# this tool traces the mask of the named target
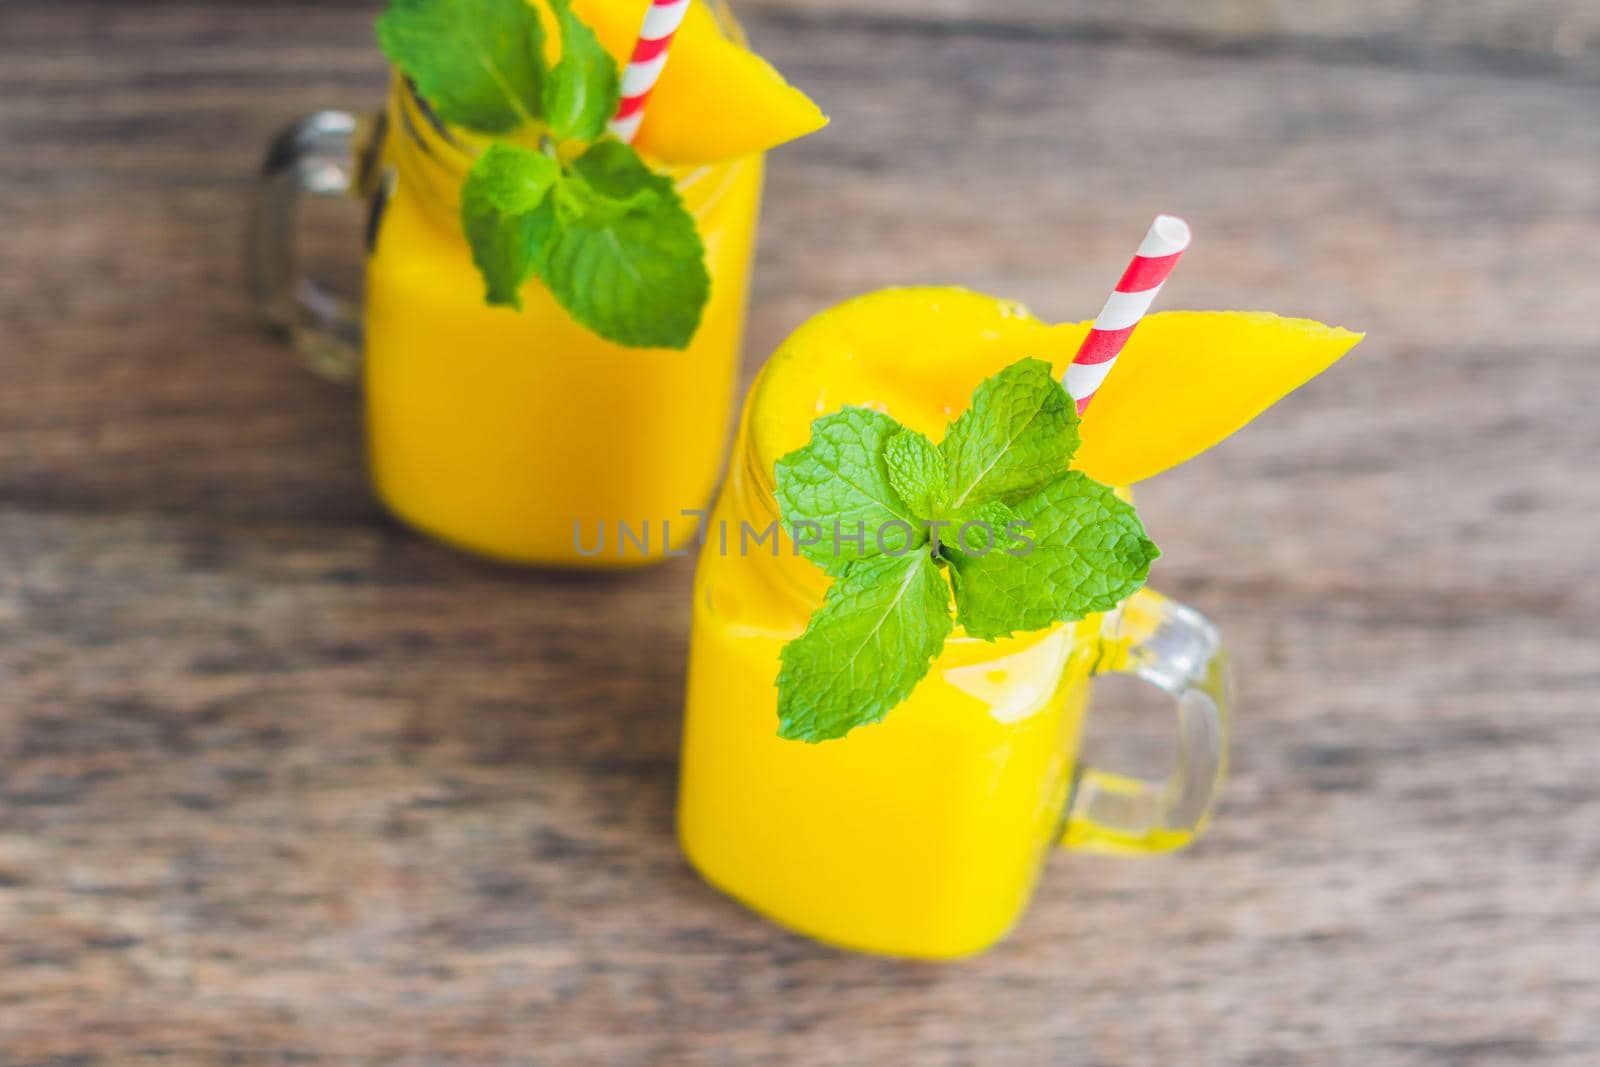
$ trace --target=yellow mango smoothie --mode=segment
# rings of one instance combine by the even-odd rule
[[[787,530],[771,545],[748,534],[779,522],[773,465],[808,442],[814,418],[852,406],[878,410],[934,440],[963,412],[979,383],[1026,356],[1046,360],[1057,377],[1066,370],[1089,324],[1048,326],[1014,303],[955,289],[906,289],[871,294],[819,315],[793,335],[765,366],[746,402],[730,473],[708,526],[696,582],[679,808],[681,846],[704,878],[754,909],[802,933],[845,947],[911,957],[948,958],[979,952],[1005,935],[1028,903],[1045,859],[1056,844],[1131,852],[1159,852],[1186,844],[1204,823],[1221,774],[1226,722],[1221,655],[1204,620],[1144,590],[1116,611],[988,642],[955,630],[911,694],[880,721],[810,745],[778,736],[780,651],[803,632],[832,580],[796,550]],[[1249,394],[1187,417],[1177,404],[1153,417],[1176,419],[1162,454],[1097,459],[1086,419],[1083,453],[1125,485],[1210,445],[1255,413],[1248,405],[1304,381],[1349,345],[1319,325],[1252,315],[1171,313],[1150,316],[1124,356],[1129,371],[1207,355],[1244,360],[1280,348]],[[1158,631],[1167,650],[1182,645],[1188,675],[1162,687],[1180,697],[1180,734],[1199,737],[1185,780],[1151,785],[1078,765],[1078,746],[1093,673],[1151,670],[1164,652],[1146,646]],[[1114,379],[1101,400],[1112,417],[1135,423],[1147,414],[1117,416]]]
[[[526,287],[521,312],[488,306],[459,223],[459,187],[468,159],[429,128],[404,84],[396,83],[391,111],[409,118],[390,124],[386,154],[399,178],[384,210],[367,266],[365,390],[370,468],[379,495],[397,515],[426,532],[471,550],[511,561],[560,565],[625,566],[647,562],[689,542],[696,523],[681,513],[706,505],[720,471],[743,328],[763,169],[761,156],[679,170],[678,188],[704,239],[712,292],[699,329],[686,349],[632,348],[606,341],[581,325],[539,284]],[[651,530],[650,551],[619,552],[614,538],[592,555],[580,554],[574,524],[582,523],[584,549],[595,548],[598,527],[613,531],[619,522]]]
[[[696,521],[683,513],[706,506],[720,472],[741,343],[762,184],[764,149],[819,127],[826,119],[743,43],[720,3],[691,6],[633,146],[643,164],[669,180],[698,233],[709,290],[695,330],[683,345],[620,343],[574,314],[574,306],[616,300],[616,282],[650,269],[619,248],[610,263],[579,262],[573,291],[559,295],[535,276],[492,305],[485,297],[484,251],[464,233],[463,191],[487,148],[503,141],[537,163],[566,170],[551,198],[558,226],[579,210],[595,210],[596,229],[638,202],[643,186],[595,209],[596,171],[570,170],[586,146],[620,149],[589,116],[572,119],[585,141],[554,143],[527,103],[510,102],[521,126],[502,134],[460,128],[436,116],[438,101],[472,115],[485,106],[479,97],[454,98],[460,87],[447,70],[426,81],[411,74],[452,60],[421,17],[445,19],[456,9],[397,5],[379,23],[385,49],[410,63],[393,81],[379,160],[383,181],[373,210],[366,275],[363,376],[370,470],[380,498],[400,519],[447,542],[502,560],[559,566],[628,567],[660,559],[692,538]],[[568,35],[625,61],[649,0],[577,0],[570,11],[585,24],[568,23],[558,34],[548,5],[529,2],[546,29],[519,27],[545,44],[544,107],[552,107]],[[646,533],[623,546],[618,526]],[[630,308],[609,306],[606,313],[626,321]],[[521,233],[521,220],[507,217],[505,233]],[[674,267],[657,271],[668,282],[685,274]],[[642,225],[614,232],[639,238]]]

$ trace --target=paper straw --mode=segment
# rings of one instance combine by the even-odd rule
[[[652,0],[645,17],[638,40],[621,80],[621,98],[617,113],[609,124],[610,132],[624,143],[632,143],[643,120],[645,106],[667,62],[670,44],[689,7],[691,0]]]
[[[1191,241],[1190,226],[1179,217],[1158,214],[1125,272],[1099,314],[1062,381],[1081,414],[1112,369],[1122,349]]]

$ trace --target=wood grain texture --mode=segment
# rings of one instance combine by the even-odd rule
[[[1600,76],[1600,8],[1583,0],[1322,0],[1141,0],[1137,3],[1113,4],[1086,0],[820,0],[743,0],[742,9],[757,9],[780,18],[828,21],[885,20],[921,25],[935,32],[975,32],[1141,42],[1179,48],[1263,52],[1279,50],[1399,60],[1479,63],[1509,71],[1557,71],[1592,78]]]
[[[834,114],[832,129],[774,156],[747,367],[814,309],[883,283],[954,282],[1020,297],[1051,317],[1089,316],[1153,210],[1182,210],[1200,234],[1163,306],[1261,306],[1369,329],[1359,354],[1211,454],[1148,486],[1141,502],[1165,551],[1155,584],[1213,614],[1233,642],[1242,690],[1235,775],[1214,830],[1189,854],[1154,862],[1060,855],[1016,936],[981,960],[936,967],[844,955],[778,931],[700,884],[675,850],[671,819],[691,569],[682,563],[626,578],[538,575],[486,565],[425,542],[384,519],[364,484],[354,397],[310,378],[256,330],[241,288],[238,238],[257,154],[278,125],[318,105],[375,106],[383,80],[361,5],[0,4],[0,1064],[995,1064],[1439,1067],[1590,1066],[1600,1057],[1599,583],[1595,583],[1600,326],[1600,123],[1584,78],[1501,75],[1466,56],[1374,62],[1293,50],[1245,54],[900,19],[832,18],[748,6],[762,48]],[[331,213],[318,245],[349,265],[359,221]]]

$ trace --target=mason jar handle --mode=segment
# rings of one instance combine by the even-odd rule
[[[1230,726],[1230,682],[1227,659],[1217,629],[1199,613],[1147,589],[1136,593],[1117,611],[1107,615],[1101,633],[1101,655],[1094,674],[1132,674],[1174,697],[1178,722],[1178,743],[1175,769],[1165,781],[1146,781],[1088,766],[1077,770],[1061,844],[1070,848],[1129,853],[1164,852],[1183,847],[1194,839],[1208,821],[1225,775]]]
[[[251,289],[258,312],[268,327],[286,338],[310,370],[339,383],[353,382],[360,370],[362,331],[357,302],[299,274],[294,228],[299,204],[306,195],[337,198],[370,193],[371,147],[378,143],[377,120],[359,118],[345,111],[325,110],[314,113],[284,130],[271,144],[261,168],[252,216],[247,254]]]

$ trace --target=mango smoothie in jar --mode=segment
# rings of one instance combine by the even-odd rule
[[[364,391],[369,463],[376,491],[391,512],[423,531],[466,549],[509,561],[560,566],[627,567],[660,559],[688,541],[719,474],[742,338],[766,149],[822,126],[821,112],[745,46],[722,4],[656,4],[641,0],[488,0],[477,6],[425,0],[394,0],[379,21],[379,37],[396,68],[386,112],[371,124],[325,112],[290,132],[275,150],[262,222],[279,237],[258,238],[258,284],[268,311],[317,367],[359,379]],[[371,197],[365,296],[360,316],[295,276],[281,237],[295,191],[330,192],[350,187]],[[657,47],[645,106],[628,56],[661,28],[662,12],[682,21]],[[645,535],[623,544],[622,525]]]
[[[852,518],[869,510],[850,489],[880,480],[879,498],[918,514],[915,449],[898,449],[902,435],[938,442],[955,475],[966,414],[1004,420],[1024,401],[995,387],[1020,368],[1052,382],[1064,376],[1089,324],[1047,326],[1013,303],[954,289],[908,289],[870,294],[815,317],[786,341],[763,369],[745,405],[730,473],[707,528],[696,583],[679,806],[680,842],[693,865],[714,885],[786,927],[846,948],[904,956],[951,959],[981,951],[1003,937],[1021,915],[1054,846],[1150,854],[1183,846],[1205,825],[1222,778],[1229,725],[1226,663],[1216,631],[1201,615],[1140,587],[1150,555],[1121,489],[1090,490],[1083,477],[1125,486],[1208,447],[1354,344],[1357,335],[1269,315],[1180,313],[1151,315],[1123,354],[1128,382],[1139,388],[1177,362],[1214,356],[1223,372],[1271,354],[1270,368],[1184,398],[1157,396],[1129,412],[1114,375],[1081,423],[1061,409],[1072,400],[1045,396],[1042,407],[1077,448],[1073,472],[1056,472],[1062,503],[1033,508],[1016,497],[995,516],[1030,514],[1040,529],[1081,497],[1099,510],[1073,534],[1089,553],[1106,547],[1126,565],[1124,576],[1084,573],[1103,584],[1082,616],[1001,634],[961,597],[983,592],[961,527],[947,530],[950,584],[928,562],[907,569],[873,548],[838,539],[833,548],[859,557],[833,568],[814,551],[819,531],[795,523],[787,507],[802,499],[837,499]],[[1146,782],[1084,765],[1077,751],[1094,675],[1132,673],[1172,695],[1178,715],[1177,766],[1167,781]],[[840,726],[817,716],[816,705],[871,695],[883,674],[909,682],[894,698]],[[818,637],[822,618],[855,597],[867,622],[844,621],[828,655],[793,655],[802,638]],[[891,435],[882,467],[850,466],[848,455],[878,426]],[[1122,453],[1108,444],[1126,434],[1154,442]],[[924,466],[942,486],[944,465],[919,444]],[[916,596],[926,601],[924,620],[903,609]]]

